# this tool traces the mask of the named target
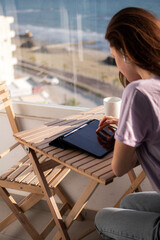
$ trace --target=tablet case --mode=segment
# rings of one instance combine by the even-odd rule
[[[94,156],[98,158],[101,158],[113,150],[114,146],[114,135],[112,131],[108,129],[106,129],[99,134],[96,133],[99,123],[99,121],[95,119],[92,119],[77,127],[62,135],[49,143],[49,145],[65,149],[73,148],[77,148],[81,149]],[[112,137],[110,141],[106,141],[106,138],[105,133]]]

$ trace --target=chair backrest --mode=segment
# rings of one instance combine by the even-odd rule
[[[13,112],[12,102],[10,98],[10,95],[7,89],[7,87],[5,83],[0,83],[0,110],[5,109],[6,111],[7,116],[10,123],[11,127],[13,131],[13,133],[15,133],[19,132],[18,127],[16,121],[16,117],[14,111]]]

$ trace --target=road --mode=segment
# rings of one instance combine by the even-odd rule
[[[99,81],[96,79],[94,79],[77,74],[76,79],[76,83],[77,87],[82,88],[94,93],[95,94],[103,96],[103,97],[108,96],[114,96],[121,97],[122,95],[122,88],[120,88],[116,87],[111,84],[104,82]],[[53,75],[63,81],[69,83],[74,84],[74,75],[75,74],[64,71],[56,69],[55,69],[41,65],[41,66],[36,65],[36,64],[24,61],[18,61],[18,63],[17,67],[19,67],[26,70],[31,71],[36,75],[37,73],[40,77],[40,72],[43,76],[43,74],[48,74]]]
[[[93,107],[100,105],[103,103],[103,98],[99,97],[92,93],[87,91],[85,91],[72,85],[68,82],[62,81],[60,78],[60,81],[58,85],[50,85],[42,83],[40,83],[42,79],[42,77],[38,74],[28,69],[22,69],[18,66],[16,66],[15,71],[16,75],[19,76],[23,77],[27,75],[31,77],[34,81],[43,85],[43,91],[39,94],[41,95],[41,99],[45,100],[42,102],[46,102],[56,104],[62,104],[69,105],[73,104],[73,100],[74,101],[75,105],[75,106],[92,108]],[[26,98],[29,99],[33,99],[31,98]],[[76,100],[75,102],[74,99]]]

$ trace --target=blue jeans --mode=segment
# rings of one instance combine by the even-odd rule
[[[153,192],[142,192],[140,193],[136,193],[130,194],[123,198],[120,208],[105,208],[99,211],[96,215],[95,220],[95,224],[98,231],[103,239],[110,240],[130,240],[160,240],[160,194]]]

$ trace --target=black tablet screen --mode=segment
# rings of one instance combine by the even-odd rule
[[[93,155],[99,158],[103,157],[105,155],[113,150],[114,144],[114,132],[110,130],[112,129],[107,128],[103,129],[103,131],[96,133],[97,127],[98,129],[99,121],[97,120],[90,120],[76,129],[65,134],[62,139],[66,143],[84,150]]]

